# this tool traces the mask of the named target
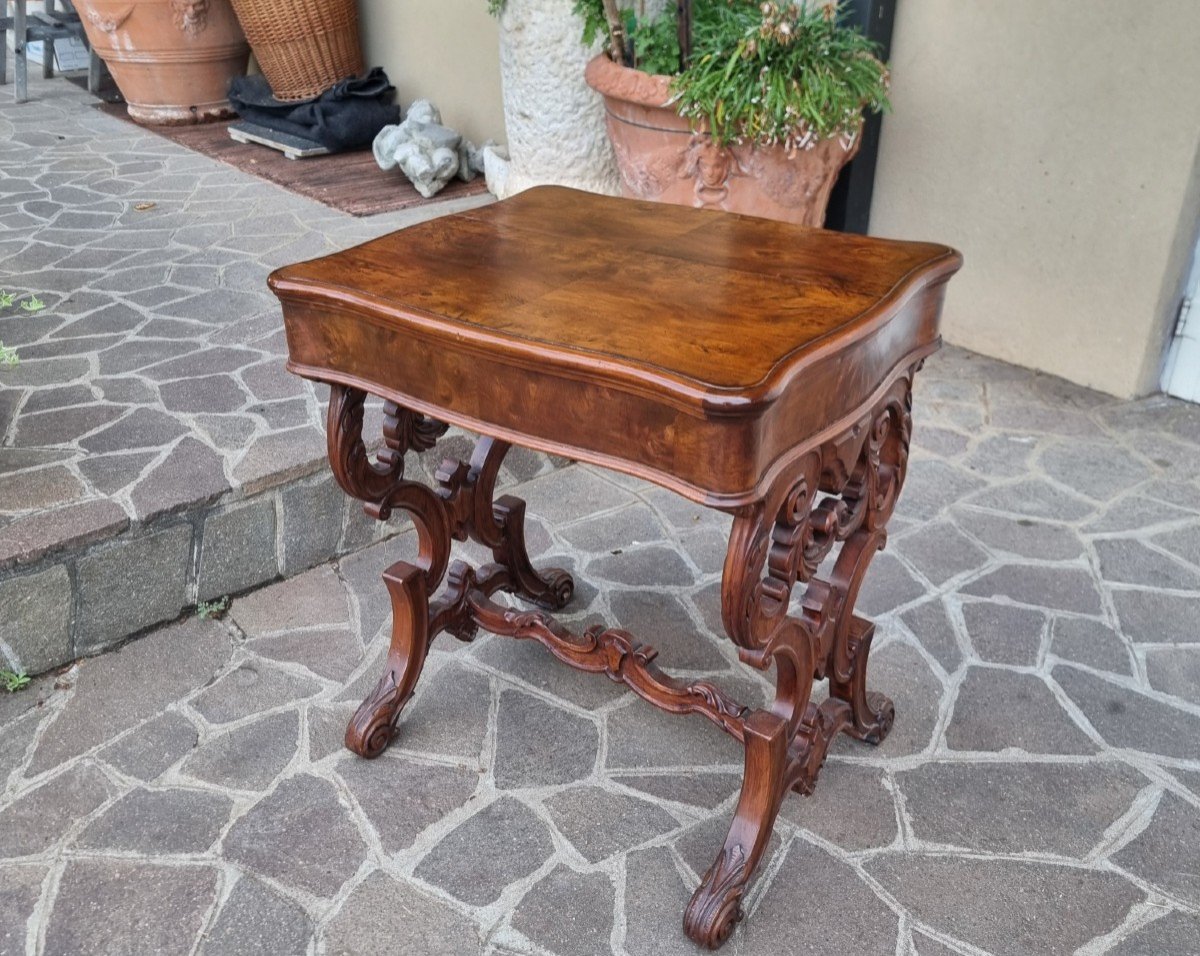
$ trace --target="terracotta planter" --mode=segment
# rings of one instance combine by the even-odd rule
[[[706,133],[693,131],[688,121],[671,106],[670,78],[623,67],[602,54],[589,61],[585,74],[588,84],[605,98],[606,122],[620,172],[624,196],[727,211],[818,227],[823,225],[829,197],[840,170],[856,154],[860,141],[856,138],[848,147],[839,139],[818,140],[812,148],[788,152],[784,147],[718,146]]]
[[[127,103],[130,117],[143,124],[189,124],[232,114],[226,97],[229,80],[245,72],[250,50],[228,0],[76,0],[75,4],[92,47],[105,62]]]

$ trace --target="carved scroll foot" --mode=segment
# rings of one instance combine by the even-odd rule
[[[884,740],[892,727],[895,717],[894,703],[882,693],[866,691],[867,662],[875,627],[873,623],[855,616],[851,621],[849,638],[853,662],[849,681],[843,682],[830,678],[830,697],[847,702],[851,709],[851,720],[843,730],[854,738],[876,745]]]
[[[406,562],[398,562],[386,570],[383,577],[390,595],[393,617],[393,631],[385,671],[376,687],[360,706],[348,725],[345,738],[346,747],[360,756],[370,759],[379,756],[391,742],[401,712],[413,693],[427,655],[430,641],[428,596],[424,570]]]
[[[563,569],[551,568],[539,572],[533,566],[529,557],[524,532],[526,502],[512,496],[504,496],[494,501],[493,510],[495,520],[503,530],[501,544],[493,550],[495,558],[510,574],[512,592],[547,610],[559,610],[566,606],[573,596],[574,582],[570,574]]]
[[[684,915],[684,931],[695,943],[715,950],[724,943],[743,916],[742,902],[747,885],[767,846],[782,797],[788,750],[788,725],[783,719],[767,711],[755,711],[745,720],[744,733],[746,752],[743,786],[734,819],[723,847],[689,902]]]

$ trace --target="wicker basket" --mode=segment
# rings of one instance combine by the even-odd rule
[[[294,101],[317,96],[339,81],[363,73],[363,61],[358,31],[357,0],[230,0],[260,67],[277,100]]]

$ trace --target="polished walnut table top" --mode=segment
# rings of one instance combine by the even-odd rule
[[[619,200],[557,187],[542,187],[490,206],[429,221],[327,257],[280,269],[270,283],[284,303],[293,372],[350,385],[383,385],[386,396],[452,422],[638,474],[712,505],[734,505],[751,497],[796,438],[829,426],[870,398],[904,354],[933,351],[942,285],[960,265],[959,254],[942,245],[881,240],[668,205]],[[714,467],[679,467],[680,454]]]

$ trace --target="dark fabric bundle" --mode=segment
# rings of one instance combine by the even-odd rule
[[[400,107],[394,103],[395,91],[383,69],[376,66],[363,76],[341,81],[317,97],[303,101],[285,102],[275,99],[265,78],[260,75],[237,77],[230,83],[229,100],[243,119],[267,128],[319,143],[334,152],[369,145],[379,130],[400,120]]]

